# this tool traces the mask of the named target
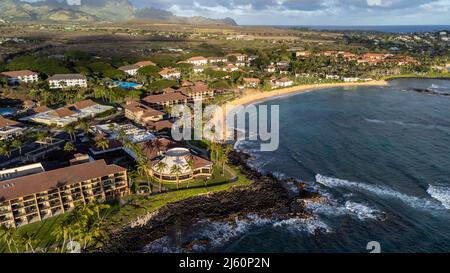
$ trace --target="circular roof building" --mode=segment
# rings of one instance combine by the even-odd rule
[[[209,177],[212,175],[212,162],[194,155],[186,148],[174,148],[166,151],[161,160],[156,161],[152,166],[152,175],[156,178],[168,182],[186,181],[200,176]]]

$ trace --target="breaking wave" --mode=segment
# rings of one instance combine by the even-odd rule
[[[450,188],[448,187],[440,186],[436,186],[430,185],[427,191],[428,194],[433,198],[439,201],[446,209],[450,209]]]
[[[272,225],[275,227],[283,227],[290,231],[296,232],[300,231],[301,232],[305,232],[311,235],[314,235],[322,233],[331,233],[332,229],[326,224],[320,220],[316,218],[304,219],[291,218],[291,219],[284,220],[277,222]]]
[[[428,129],[432,130],[436,129],[446,131],[448,131],[450,128],[447,124],[430,124],[422,123],[406,122],[395,120],[388,120],[370,119],[366,118],[365,121],[370,123],[381,124],[393,124],[404,127],[416,127],[424,129]]]
[[[254,214],[249,214],[243,219],[235,219],[235,221],[225,222],[202,220],[194,225],[188,236],[175,240],[169,236],[165,236],[152,242],[143,248],[142,252],[149,253],[172,253],[195,252],[202,252],[221,247],[240,238],[252,230],[266,226],[275,228],[282,227],[291,232],[302,232],[313,235],[332,232],[331,228],[323,222],[316,218],[302,219],[294,218],[283,220],[272,219],[266,218],[262,218]],[[183,242],[193,242],[189,249],[182,247]]]
[[[382,186],[372,185],[340,179],[336,178],[328,177],[318,174],[316,177],[316,181],[321,184],[329,188],[346,188],[355,189],[368,192],[378,196],[398,199],[414,208],[423,209],[442,209],[442,207],[438,204],[432,200],[411,196],[394,190],[386,186]]]

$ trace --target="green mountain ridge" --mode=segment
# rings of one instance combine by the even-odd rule
[[[144,20],[156,20],[171,23],[196,24],[209,24],[232,25],[237,25],[235,21],[231,18],[219,19],[212,19],[200,16],[194,17],[183,17],[177,16],[168,11],[153,8],[135,9],[129,0],[81,0],[79,5],[70,5],[64,0],[49,0],[38,2],[30,3],[19,0],[0,0],[0,19],[12,21],[47,21],[70,22],[123,21],[127,21],[135,19]]]

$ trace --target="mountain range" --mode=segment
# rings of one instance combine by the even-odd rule
[[[231,18],[219,19],[212,19],[200,16],[194,17],[185,17],[177,16],[168,11],[154,8],[150,8],[136,9],[129,0],[80,0],[79,5],[75,4],[70,4],[65,0],[48,0],[31,3],[18,0],[0,0],[0,19],[12,21],[45,21],[68,22],[97,22],[106,21],[110,22],[117,21],[127,21],[136,19],[143,20],[152,20],[161,21],[169,23],[196,24],[209,24],[232,25],[237,25],[235,21]]]

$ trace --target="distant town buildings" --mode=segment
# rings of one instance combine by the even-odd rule
[[[181,78],[181,72],[176,69],[170,68],[166,68],[159,72],[160,76],[164,79],[177,79]]]
[[[202,56],[197,56],[199,57],[192,57],[186,60],[187,63],[197,66],[207,65],[208,63],[208,59]]]
[[[8,71],[0,73],[0,75],[7,77],[9,81],[9,83],[13,84],[22,83],[30,83],[39,81],[38,77],[38,73],[28,70],[21,70],[19,71]]]
[[[87,77],[81,74],[56,74],[48,79],[49,85],[51,89],[61,89],[73,87],[87,87]]]
[[[156,64],[150,61],[142,61],[135,63],[136,64],[122,66],[118,68],[118,69],[131,76],[133,76],[137,75],[139,69],[148,66],[156,66]]]

